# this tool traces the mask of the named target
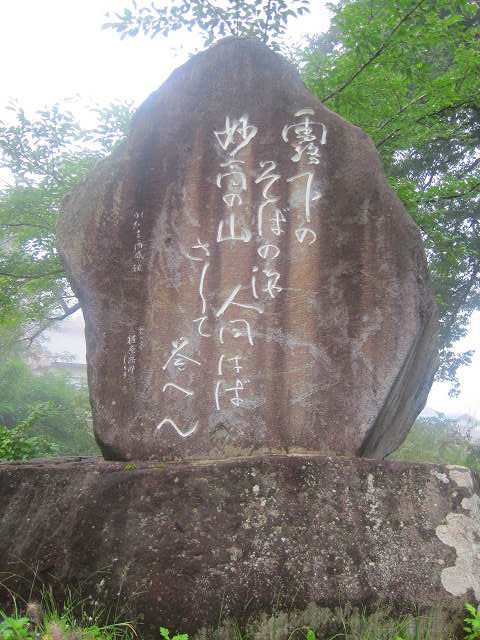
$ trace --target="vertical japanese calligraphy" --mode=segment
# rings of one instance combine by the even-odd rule
[[[300,244],[312,245],[317,239],[317,234],[312,227],[311,212],[312,203],[322,197],[321,193],[314,188],[315,166],[320,164],[320,146],[326,144],[327,138],[327,129],[324,123],[309,119],[314,115],[314,110],[305,107],[294,114],[294,118],[300,118],[297,122],[285,125],[282,131],[282,139],[292,147],[295,153],[290,158],[293,163],[310,165],[312,169],[300,172],[287,178],[287,182],[301,184],[304,191],[304,207],[303,218],[295,229],[296,238]],[[322,133],[318,140],[316,131]]]
[[[218,307],[214,311],[214,316],[217,321],[217,331],[215,337],[219,346],[219,354],[217,366],[217,378],[214,385],[215,410],[220,411],[226,406],[241,407],[245,400],[248,382],[242,357],[233,346],[232,340],[227,337],[244,342],[245,348],[252,348],[254,344],[252,326],[255,317],[264,313],[264,305],[259,302],[253,278],[248,282],[232,282],[228,288],[229,292]],[[227,255],[237,242],[249,243],[253,236],[253,221],[249,211],[245,209],[244,198],[251,187],[250,180],[245,171],[245,151],[257,134],[258,130],[256,126],[250,123],[247,114],[236,120],[226,116],[224,128],[213,132],[222,156],[216,179],[216,185],[221,191],[225,209],[218,225],[217,243],[229,241],[224,250]],[[248,292],[247,296],[240,294]]]
[[[144,250],[143,225],[143,219],[144,215],[143,211],[135,211],[133,215],[134,240],[135,239],[133,250],[133,263],[132,268],[133,272],[143,272],[144,270],[145,255]]]
[[[251,356],[254,352],[259,333],[255,326],[283,292],[281,267],[282,241],[290,224],[294,225],[294,239],[307,247],[317,240],[313,205],[321,196],[315,182],[315,168],[321,161],[320,147],[326,143],[327,131],[325,125],[316,120],[312,109],[305,108],[294,112],[295,122],[285,124],[280,134],[282,139],[294,152],[289,158],[297,170],[283,177],[278,158],[261,158],[252,163],[250,158],[259,156],[258,141],[262,134],[246,113],[236,119],[230,115],[213,131],[212,139],[218,158],[217,171],[210,183],[220,192],[222,206],[216,217],[213,234],[200,229],[182,250],[182,254],[192,264],[198,309],[187,323],[192,333],[172,339],[161,368],[165,375],[161,392],[172,399],[168,416],[164,415],[157,427],[157,431],[169,430],[182,439],[192,436],[204,427],[189,409],[195,401],[194,378],[200,376],[206,392],[201,400],[209,403],[214,412],[227,415],[248,406],[250,379],[259,372],[249,371]],[[215,257],[221,251],[223,265],[235,264],[240,246],[251,245],[254,258],[249,267],[250,275],[235,276],[236,269],[227,268],[223,271],[229,275],[219,291],[214,289]],[[290,202],[282,202],[282,185],[291,185],[298,197],[294,207]],[[207,341],[209,345],[208,352],[215,354],[215,362],[202,362],[202,347]],[[142,240],[141,230],[137,238],[139,251]],[[295,209],[296,219],[292,220],[291,209]],[[135,220],[142,221],[140,213]]]
[[[123,358],[123,378],[125,380],[134,374],[136,370],[137,357],[143,349],[144,345],[144,330],[142,326],[129,333],[127,337],[127,348]]]

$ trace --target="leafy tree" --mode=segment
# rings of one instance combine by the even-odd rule
[[[37,457],[42,457],[53,455],[58,451],[58,447],[43,436],[36,436],[31,433],[34,423],[43,415],[49,412],[49,406],[47,404],[34,409],[27,418],[13,427],[8,428],[0,424],[0,460],[25,460]]]
[[[125,132],[131,113],[129,105],[116,104],[104,109],[95,109],[98,119],[97,127],[89,130],[82,128],[70,111],[64,106],[56,104],[29,117],[21,107],[15,104],[9,106],[13,116],[13,123],[0,122],[0,170],[9,177],[0,191],[0,344],[5,351],[7,343],[23,337],[31,341],[54,322],[64,319],[79,309],[79,305],[67,281],[56,249],[55,238],[55,226],[63,197],[76,185],[98,160],[107,155]]]
[[[438,418],[420,419],[415,423],[401,447],[388,457],[392,459],[414,462],[423,462],[439,464],[448,464],[466,466],[480,471],[480,444],[476,441],[472,441],[467,434],[461,432],[455,419],[440,415]]]
[[[21,351],[18,349],[0,361],[0,442],[7,448],[17,447],[16,451],[27,454],[30,449],[34,455],[45,455],[49,453],[58,453],[68,455],[89,454],[97,454],[98,450],[93,436],[90,418],[90,409],[87,388],[75,385],[64,373],[40,372],[33,372],[23,359]],[[0,445],[0,458],[5,457],[4,452]]]
[[[304,77],[309,88],[329,107],[369,133],[380,152],[391,184],[422,230],[441,316],[441,357],[440,378],[454,381],[456,368],[470,360],[471,353],[455,354],[451,345],[466,333],[471,312],[480,306],[480,154],[480,107],[479,4],[470,0],[343,0],[332,8],[334,15],[329,32],[311,39],[305,57]]]
[[[279,49],[290,19],[309,12],[310,0],[226,0],[221,3],[204,0],[175,0],[159,5],[151,4],[140,6],[133,0],[130,8],[125,8],[122,14],[106,15],[114,20],[107,23],[103,27],[115,29],[123,38],[136,36],[140,31],[152,37],[159,35],[168,36],[173,32],[183,29],[199,31],[206,46],[217,39],[226,36],[255,36],[275,49]]]

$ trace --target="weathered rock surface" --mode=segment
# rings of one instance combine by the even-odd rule
[[[220,617],[233,617],[240,623],[263,612],[304,609],[311,603],[322,606],[393,601],[397,605],[444,606],[461,613],[464,602],[480,599],[480,489],[478,477],[466,468],[312,456],[274,456],[210,463],[126,464],[84,460],[0,465],[0,581],[15,591],[28,593],[35,573],[37,588],[43,580],[55,588],[82,586],[83,596],[101,604],[128,602],[134,611],[144,614],[147,628],[158,632],[159,623],[172,629],[192,631],[206,625],[218,625]]]
[[[97,169],[70,197],[58,229],[59,247],[85,315],[89,379],[96,435],[107,459],[210,459],[264,452],[305,452],[382,457],[399,446],[426,399],[436,365],[435,312],[419,230],[386,184],[376,151],[367,135],[324,107],[306,89],[296,72],[282,59],[255,40],[227,39],[184,64],[138,109],[127,143]]]

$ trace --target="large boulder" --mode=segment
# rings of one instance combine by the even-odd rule
[[[461,621],[464,603],[480,599],[480,488],[478,476],[465,468],[297,455],[249,458],[211,463],[122,463],[89,460],[0,464],[0,609],[8,605],[9,591],[27,598],[32,591],[49,584],[59,598],[68,588],[97,609],[122,610],[128,603],[131,615],[144,615],[145,638],[158,638],[158,625],[193,633],[203,627],[215,628],[228,618],[239,624],[257,621],[275,611],[306,611],[304,623],[314,627],[318,608],[392,602],[398,609],[409,606],[446,608]]]
[[[436,365],[435,309],[419,230],[385,182],[378,155],[368,136],[323,106],[305,87],[295,69],[257,40],[230,38],[199,54],[179,69],[137,111],[126,143],[96,169],[68,198],[58,229],[59,249],[85,315],[88,371],[96,437],[107,459],[209,459],[249,455],[254,452],[306,452],[375,457],[385,456],[400,444],[425,401]]]

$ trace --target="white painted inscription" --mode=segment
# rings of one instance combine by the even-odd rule
[[[133,272],[143,272],[146,257],[145,254],[145,247],[143,235],[143,219],[144,215],[143,211],[135,211],[133,215],[133,226],[135,241],[133,249],[133,261],[132,268]]]
[[[294,112],[292,121],[286,123],[280,133],[281,139],[292,148],[292,173],[283,176],[275,159],[261,159],[252,176],[247,169],[249,147],[254,144],[259,131],[246,113],[237,118],[228,114],[212,135],[219,159],[216,175],[212,176],[214,187],[220,191],[222,206],[215,229],[215,236],[207,241],[201,235],[182,249],[182,255],[191,262],[198,293],[198,309],[191,320],[192,337],[175,338],[166,353],[162,369],[167,377],[161,391],[179,400],[178,411],[182,417],[182,402],[191,402],[195,395],[192,389],[192,376],[199,375],[202,365],[199,346],[208,340],[217,347],[218,355],[210,399],[212,408],[219,412],[242,409],[248,400],[249,386],[249,354],[254,353],[257,334],[254,326],[283,292],[281,239],[290,225],[293,238],[306,249],[317,241],[314,203],[321,198],[316,172],[321,164],[321,148],[327,142],[327,127],[316,119],[312,108],[303,108]],[[211,274],[211,254],[215,254],[210,243],[220,245],[224,261],[240,244],[252,246],[253,261],[250,276],[240,278],[234,277],[235,270],[227,269],[230,279],[222,283],[222,291],[211,290],[216,274]],[[190,427],[178,427],[186,420],[181,417],[170,417],[172,409],[157,426],[157,431],[170,429],[184,440],[198,431],[199,419]],[[136,241],[135,270],[143,271],[142,211],[135,214]],[[255,184],[262,194],[254,212],[249,209]],[[290,201],[282,205],[281,200],[286,188],[290,192]],[[125,367],[134,366],[135,354],[129,360],[128,351]]]

